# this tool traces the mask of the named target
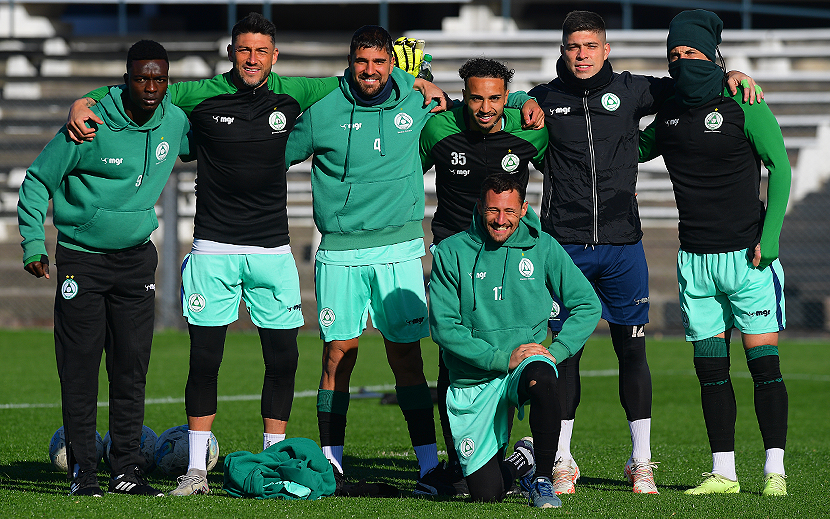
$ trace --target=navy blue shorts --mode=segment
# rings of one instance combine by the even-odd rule
[[[623,325],[640,325],[648,322],[649,297],[648,284],[648,269],[642,242],[636,244],[620,245],[586,245],[563,244],[564,249],[593,286],[602,304],[602,318],[611,323]],[[553,333],[558,333],[569,314],[560,301],[554,297],[555,302],[560,312],[549,321],[549,326]]]

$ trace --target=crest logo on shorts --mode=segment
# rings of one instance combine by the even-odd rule
[[[275,111],[270,114],[268,122],[271,128],[276,131],[281,131],[285,129],[287,123],[285,115],[279,111]]]
[[[73,276],[67,276],[61,287],[61,293],[63,298],[67,300],[74,298],[78,293],[79,287]]]
[[[462,440],[458,448],[459,454],[466,459],[473,455],[475,450],[475,442],[469,437]]]
[[[335,321],[335,314],[333,310],[327,307],[327,308],[322,309],[319,315],[319,321],[321,326],[327,327],[331,326]]]
[[[553,319],[557,317],[560,313],[561,310],[560,307],[556,301],[553,301],[552,309],[551,311],[550,318],[548,319]]]
[[[201,294],[195,293],[188,296],[188,306],[189,310],[195,313],[199,313],[205,308],[206,302],[204,297]]]
[[[394,123],[397,128],[401,130],[408,130],[413,124],[413,120],[411,116],[403,112],[397,114],[394,119]]]
[[[519,271],[523,277],[528,278],[533,274],[534,270],[534,266],[532,262],[527,258],[522,258],[519,263]]]
[[[705,127],[709,130],[716,130],[720,128],[723,123],[723,116],[719,112],[715,111],[710,113],[706,116],[704,121]]]
[[[504,156],[501,162],[502,169],[507,172],[512,172],[519,168],[520,164],[520,160],[518,156],[512,153],[508,153],[508,154]]]
[[[166,141],[161,141],[158,145],[155,151],[155,155],[158,161],[162,162],[166,159],[169,152],[170,146]]]
[[[608,111],[616,111],[620,106],[620,101],[619,97],[612,93],[605,93],[601,98],[601,103],[603,107]]]

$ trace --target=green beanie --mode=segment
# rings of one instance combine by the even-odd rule
[[[686,46],[694,48],[701,52],[712,61],[715,61],[717,45],[721,43],[721,34],[723,27],[723,21],[714,13],[706,10],[699,9],[684,11],[674,17],[670,24],[667,40],[667,52],[678,46]]]

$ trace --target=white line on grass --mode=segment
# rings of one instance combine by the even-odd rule
[[[376,386],[364,386],[357,388],[350,388],[350,393],[354,398],[362,393],[377,393],[394,391],[395,385],[378,385]],[[61,404],[57,403],[34,403],[0,404],[0,409],[24,409],[47,408],[59,408]],[[783,374],[784,383],[789,380],[802,380],[824,382],[830,382],[830,375],[810,374]],[[239,395],[219,396],[218,400],[223,402],[246,401],[252,401],[261,399],[260,393],[250,395]],[[589,370],[580,372],[580,377],[609,377],[618,375],[618,370],[614,369],[607,370]],[[145,405],[162,404],[184,404],[184,398],[163,397],[165,398],[145,399]],[[673,375],[695,376],[695,372],[691,370],[667,370],[651,373],[655,375]],[[298,391],[294,393],[294,398],[308,398],[317,396],[317,389]],[[748,372],[738,372],[730,374],[734,378],[752,378]],[[97,402],[98,407],[108,407],[108,401]],[[434,381],[429,384],[434,387]]]

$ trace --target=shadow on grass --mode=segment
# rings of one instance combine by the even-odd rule
[[[33,492],[45,494],[60,495],[67,494],[69,489],[69,481],[66,475],[56,471],[52,463],[19,461],[8,465],[0,466],[0,490],[27,492]]]

